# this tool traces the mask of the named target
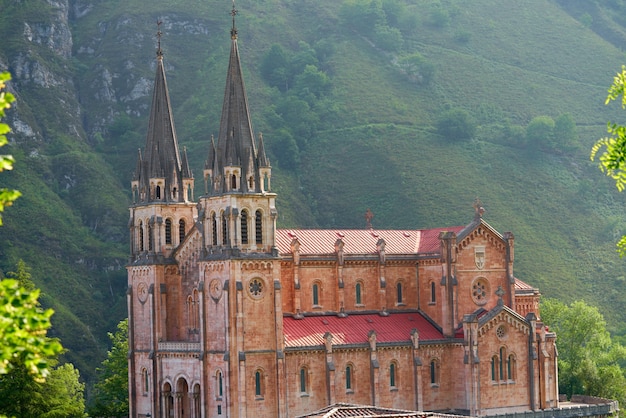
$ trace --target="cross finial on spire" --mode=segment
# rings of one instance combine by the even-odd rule
[[[230,13],[232,17],[231,40],[232,39],[237,39],[237,31],[235,23],[235,18],[238,13],[238,11],[235,6],[235,1],[233,0],[232,3],[232,9]]]
[[[161,29],[161,24],[164,23],[160,20],[157,20],[157,31],[156,35],[157,39],[157,57],[162,57],[163,53],[161,47],[161,38],[162,34]]]
[[[374,215],[370,209],[368,208],[364,216],[366,221],[366,228],[368,229],[372,229],[372,222],[371,222],[374,217]]]
[[[482,215],[484,214],[485,210],[479,198],[477,197],[474,202],[473,206],[475,210],[475,219],[482,219]]]

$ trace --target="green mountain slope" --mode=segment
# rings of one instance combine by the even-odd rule
[[[626,334],[626,297],[619,290],[626,276],[613,244],[626,229],[625,199],[587,158],[593,140],[604,135],[607,120],[623,118],[621,109],[603,106],[607,88],[625,58],[615,35],[625,30],[616,10],[597,2],[588,3],[545,0],[512,1],[392,0],[377,1],[273,0],[259,2],[237,1],[240,48],[255,130],[263,133],[273,167],[272,187],[278,194],[279,226],[364,228],[363,214],[370,207],[377,228],[426,228],[469,223],[473,215],[472,202],[479,196],[487,210],[485,219],[500,231],[512,231],[516,237],[516,276],[540,288],[543,294],[569,300],[581,298],[600,306],[615,333]],[[211,135],[217,132],[228,56],[231,1],[152,1],[149,6],[137,0],[29,2],[0,1],[0,68],[12,71],[18,103],[8,120],[15,127],[10,151],[19,157],[15,172],[2,174],[1,182],[19,188],[25,195],[6,214],[6,226],[0,228],[0,269],[10,271],[21,257],[33,270],[33,277],[46,295],[44,303],[55,308],[54,331],[70,350],[67,355],[89,380],[106,349],[106,335],[125,314],[125,265],[129,186],[138,148],[143,147],[154,69],[156,22],[160,20],[167,75],[179,140],[187,149],[196,178],[196,196],[203,192],[202,169]],[[532,118],[545,115],[554,118],[570,113],[579,133],[564,147],[530,146],[519,137]],[[466,110],[478,126],[473,140],[465,141],[439,136],[436,125],[443,111],[459,108]],[[407,74],[401,60],[418,52],[432,71],[432,80]],[[266,59],[273,46],[283,51],[286,65]]]

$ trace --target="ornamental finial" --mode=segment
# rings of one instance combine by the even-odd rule
[[[475,220],[483,219],[482,218],[483,213],[484,215],[485,210],[479,198],[477,196],[476,198],[473,205],[473,206],[475,210]]]
[[[235,23],[235,18],[238,13],[238,11],[235,6],[235,0],[233,0],[232,3],[232,9],[230,13],[232,17],[231,40],[232,38],[233,40],[237,39],[237,31]]]
[[[157,20],[157,31],[156,35],[157,39],[157,57],[161,57],[163,56],[163,52],[161,48],[161,39],[162,35],[161,28],[161,24],[164,23],[160,20]]]

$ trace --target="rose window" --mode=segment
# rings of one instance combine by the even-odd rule
[[[474,281],[472,285],[472,297],[475,303],[481,305],[485,304],[487,302],[489,295],[489,286],[487,281],[483,278],[479,278]]]
[[[249,293],[254,297],[259,297],[262,295],[263,289],[263,282],[259,279],[254,279],[249,282]]]

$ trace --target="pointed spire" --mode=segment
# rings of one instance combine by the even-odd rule
[[[215,153],[216,153],[214,137],[215,136],[211,135],[211,140],[208,157],[207,158],[205,162],[205,169],[213,170],[217,169],[213,165],[215,158]]]
[[[182,173],[182,177],[185,178],[193,178],[193,175],[191,171],[189,166],[186,147],[184,147],[183,150],[181,163]]]
[[[241,167],[240,179],[254,177],[255,191],[260,192],[258,185],[259,179],[256,143],[253,132],[239,54],[235,18],[238,12],[233,1],[231,14],[233,22],[231,32],[231,48],[219,132],[215,151],[216,163],[212,164],[213,176],[217,177],[225,175],[220,171],[228,167]],[[248,167],[248,159],[251,155],[253,162],[252,166]],[[220,189],[216,188],[211,193],[221,193]],[[209,158],[213,151],[209,150]],[[206,160],[209,165],[210,160]]]
[[[134,181],[138,181],[141,177],[141,173],[143,165],[143,160],[142,155],[140,147],[138,150],[138,154],[136,167],[133,176],[132,180]]]
[[[262,133],[259,133],[258,155],[258,163],[259,167],[264,167],[262,168],[270,167],[270,162],[266,155],[264,144],[263,135]]]
[[[158,195],[146,195],[147,200],[154,199],[167,202],[171,196],[175,196],[174,190],[182,190],[182,179],[193,179],[185,157],[185,173],[183,169],[179,152],[163,61],[163,52],[161,48],[161,21],[158,22],[156,59],[157,63],[152,102],[149,119],[144,156],[140,152],[135,175],[139,184],[139,188],[143,190],[151,190],[151,180],[158,181],[163,191]]]

